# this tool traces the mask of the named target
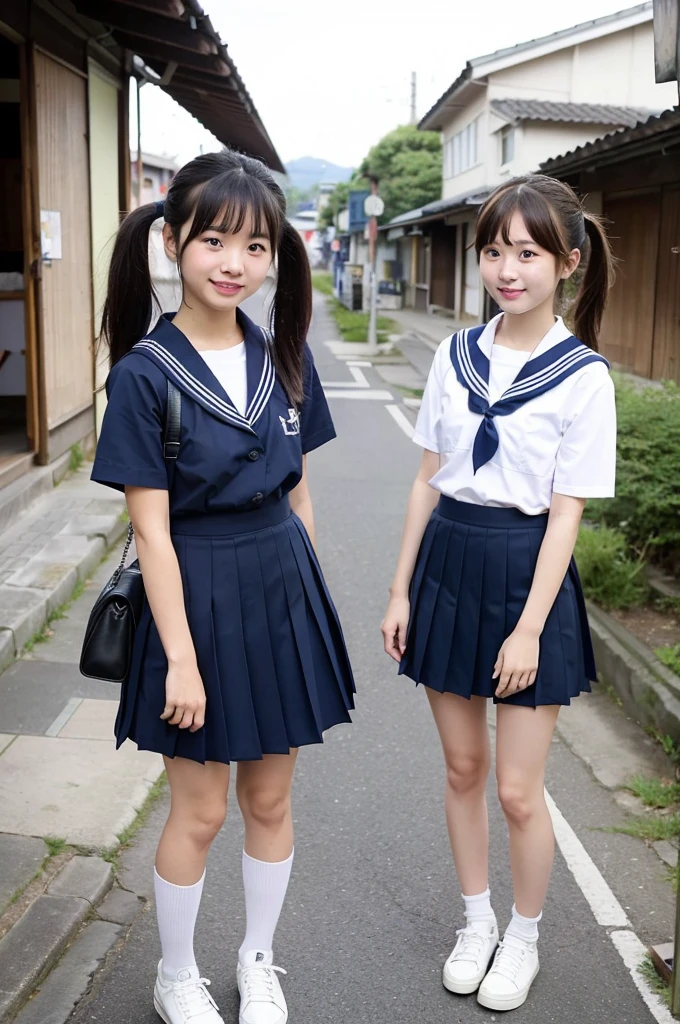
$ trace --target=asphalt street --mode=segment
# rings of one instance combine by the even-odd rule
[[[500,1018],[478,1006],[474,997],[454,997],[441,986],[441,968],[462,923],[459,891],[453,872],[443,813],[443,762],[424,694],[403,678],[383,652],[379,628],[399,541],[407,496],[420,454],[386,409],[384,399],[330,398],[339,438],[308,458],[320,557],[346,632],[359,690],[353,725],[333,729],[323,745],[301,751],[294,794],[296,849],[293,876],[276,938],[275,961],[289,972],[283,983],[292,1024],[361,1024],[473,1024]],[[527,1004],[511,1015],[516,1024],[653,1024],[662,1020],[647,1007],[610,933],[638,936],[643,943],[668,939],[672,931],[672,902],[660,860],[636,840],[604,831],[621,819],[622,811],[565,743],[556,738],[550,761],[548,787],[576,844],[570,862],[558,851],[540,938],[541,969]],[[145,911],[110,957],[71,1019],[73,1024],[151,1024],[157,1020],[151,998],[159,950],[152,899],[152,857],[167,805],[163,800],[123,859],[122,883],[149,900]],[[211,853],[196,936],[198,962],[227,1024],[239,1020],[234,968],[245,922],[240,880],[241,822],[234,799],[226,824]],[[493,857],[490,883],[501,927],[508,921],[512,900],[505,827],[493,790],[489,790]],[[351,380],[350,371],[322,343],[334,337],[333,325],[318,304],[311,338],[322,380]],[[581,888],[589,863],[610,888],[614,905],[608,909],[595,891],[596,917]],[[386,387],[373,368],[363,369],[373,389]]]

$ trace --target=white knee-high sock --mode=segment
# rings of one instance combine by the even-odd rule
[[[522,940],[528,943],[537,942],[539,934],[538,929],[538,924],[542,917],[542,911],[537,917],[533,918],[524,917],[518,913],[515,905],[513,905],[512,912],[512,917],[505,934]]]
[[[255,951],[266,954],[263,962],[272,963],[273,938],[285,897],[292,867],[294,852],[283,862],[263,862],[249,856],[244,849],[242,864],[246,912],[246,933],[239,951],[240,963],[246,963],[246,954]]]
[[[168,980],[176,980],[179,972],[189,970],[198,977],[193,945],[194,931],[202,893],[205,876],[205,871],[198,882],[189,886],[180,886],[163,880],[154,867],[154,885],[158,925],[162,952],[162,972]]]

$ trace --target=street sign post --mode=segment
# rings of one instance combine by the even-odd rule
[[[369,219],[369,254],[370,276],[369,319],[367,346],[367,355],[376,355],[379,351],[377,340],[377,250],[377,219],[384,211],[384,202],[377,193],[377,179],[371,179],[371,192],[364,201],[364,212]]]

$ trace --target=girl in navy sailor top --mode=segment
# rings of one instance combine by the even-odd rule
[[[386,651],[401,664],[399,671],[424,685],[442,743],[447,772],[446,813],[454,861],[465,904],[466,923],[444,968],[443,984],[458,995],[476,992],[479,1003],[500,1012],[521,1006],[538,971],[537,933],[554,853],[554,835],[544,795],[545,765],[559,711],[596,679],[584,599],[572,554],[586,498],[614,495],[616,417],[613,387],[606,361],[597,354],[597,336],[612,277],[612,258],[604,230],[568,186],[539,174],[506,182],[489,196],[479,214],[475,242],[484,286],[501,311],[488,325],[462,330],[443,342],[435,356],[413,438],[423,449],[422,465],[411,493],[401,548],[382,631]],[[499,797],[508,824],[515,905],[501,944],[488,888],[488,830],[485,790],[490,761],[486,706],[490,696],[496,705],[496,767]],[[574,310],[574,336],[554,310],[561,290],[583,261],[586,265]]]
[[[236,794],[245,825],[243,866],[247,926],[237,965],[241,1024],[286,1024],[287,1009],[272,957],[273,938],[294,859],[290,794],[298,747],[322,741],[324,731],[351,718],[354,684],[338,618],[313,550],[314,524],[305,468],[306,454],[335,437],[332,420],[305,338],[311,314],[311,278],[303,241],[286,220],[284,195],[263,163],[225,150],[197,158],[176,173],[164,203],[142,206],[123,221],[113,252],[102,330],[111,350],[108,399],[92,475],[99,482],[125,491],[148,600],[136,634],[130,675],[123,687],[116,727],[118,745],[127,738],[164,756],[172,804],[155,860],[155,890],[162,954],[154,991],[154,1006],[166,1024],[219,1024],[222,1019],[195,964],[193,937],[208,851],[225,818],[231,762],[238,762]],[[164,249],[180,270],[182,301],[177,314],[163,316],[148,334],[152,294],[147,255],[150,226],[162,212]],[[243,315],[238,304],[259,288],[275,258],[278,275],[271,335]],[[170,382],[181,394],[181,431],[177,458],[169,458],[163,444]]]

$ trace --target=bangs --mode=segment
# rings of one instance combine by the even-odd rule
[[[492,244],[500,237],[506,245],[511,245],[510,226],[513,215],[518,212],[522,217],[531,238],[538,246],[557,257],[567,258],[569,250],[562,229],[548,198],[527,184],[509,186],[505,191],[499,191],[490,198],[481,209],[476,227],[475,240],[475,247],[478,257],[483,248]]]
[[[245,175],[239,167],[224,172],[208,181],[197,190],[192,224],[182,248],[199,235],[211,228],[226,234],[238,234],[249,221],[252,235],[268,238],[273,249],[277,249],[282,223],[282,216],[275,197],[265,185],[250,175]]]

